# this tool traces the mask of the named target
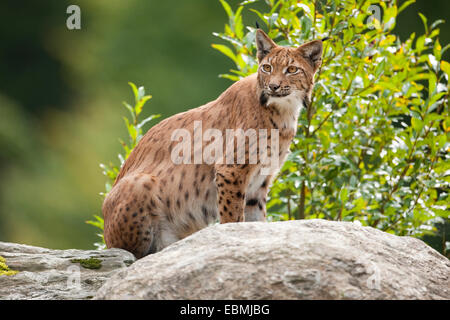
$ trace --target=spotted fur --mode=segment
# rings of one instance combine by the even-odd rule
[[[139,258],[162,249],[170,244],[191,234],[219,220],[223,223],[249,221],[264,221],[266,216],[266,195],[272,179],[288,154],[290,145],[296,132],[300,107],[310,100],[314,74],[321,64],[322,41],[314,41],[295,48],[277,46],[263,31],[258,30],[256,36],[259,65],[258,72],[233,84],[215,100],[197,108],[173,116],[152,127],[144,136],[123,165],[112,189],[107,196],[103,205],[105,224],[104,236],[107,246],[126,249]],[[219,129],[225,137],[225,129],[268,129],[268,149],[270,154],[270,129],[279,129],[279,152],[280,162],[278,168],[268,175],[262,175],[262,164],[249,162],[250,146],[245,145],[245,163],[227,164],[174,164],[170,156],[178,142],[171,140],[171,133],[176,129],[185,128],[191,133],[192,142],[199,139],[194,130],[194,121],[202,121],[203,132],[209,128]],[[203,149],[211,142],[201,141]],[[286,73],[290,66],[296,73]]]

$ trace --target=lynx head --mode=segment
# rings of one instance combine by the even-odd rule
[[[259,62],[258,75],[259,97],[261,105],[266,106],[273,104],[279,107],[297,107],[309,105],[314,79],[314,75],[320,66],[322,61],[322,40],[317,40],[306,43],[297,48],[284,47],[276,45],[262,30],[258,29],[256,33],[257,57]]]

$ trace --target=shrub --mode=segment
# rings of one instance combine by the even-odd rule
[[[333,220],[354,221],[399,235],[421,236],[434,230],[433,223],[449,218],[449,137],[450,125],[448,101],[450,64],[442,59],[443,52],[450,47],[441,48],[437,26],[444,21],[437,21],[429,25],[426,18],[420,14],[426,32],[422,35],[413,34],[403,42],[392,33],[397,17],[412,1],[407,1],[398,8],[397,1],[331,0],[324,1],[266,0],[266,9],[262,12],[250,7],[256,1],[244,1],[234,12],[225,0],[220,0],[229,18],[224,31],[215,35],[228,42],[229,46],[213,44],[215,48],[234,61],[237,68],[221,76],[234,81],[255,72],[257,68],[254,40],[256,28],[244,26],[242,16],[244,9],[250,10],[261,20],[260,24],[279,45],[297,46],[310,40],[331,37],[324,45],[323,64],[317,73],[311,108],[301,111],[297,135],[291,149],[291,153],[271,189],[268,204],[269,219],[274,220],[321,218]],[[380,20],[374,19],[372,7],[376,4],[382,13]]]

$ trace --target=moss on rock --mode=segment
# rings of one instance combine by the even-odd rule
[[[6,259],[4,257],[0,256],[0,276],[5,275],[9,276],[17,274],[20,271],[11,270],[6,263]]]
[[[99,259],[95,258],[90,257],[92,258],[84,259],[72,259],[71,262],[74,263],[80,263],[81,266],[88,269],[100,269],[102,266],[101,262],[103,262]]]

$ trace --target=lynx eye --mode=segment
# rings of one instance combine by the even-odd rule
[[[272,68],[271,65],[267,64],[264,64],[262,67],[263,71],[267,72],[271,72]]]
[[[289,66],[287,69],[287,73],[296,73],[298,70],[299,69],[295,66]]]

